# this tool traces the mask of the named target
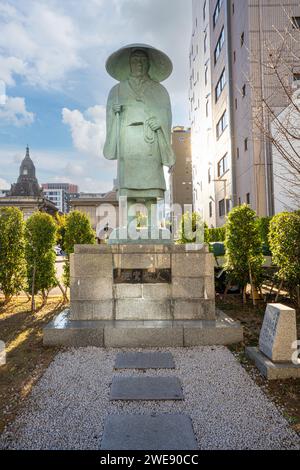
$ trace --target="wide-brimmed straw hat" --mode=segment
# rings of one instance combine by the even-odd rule
[[[146,52],[149,58],[150,65],[149,74],[150,78],[158,82],[161,82],[165,80],[171,75],[173,68],[172,62],[166,54],[151,46],[144,44],[132,44],[123,47],[111,55],[106,62],[106,69],[109,74],[118,81],[127,80],[131,73],[129,61],[131,54],[136,50],[142,50]]]

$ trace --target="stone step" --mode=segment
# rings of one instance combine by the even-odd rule
[[[183,400],[183,393],[180,380],[175,377],[146,377],[142,376],[126,377],[114,377],[111,385],[110,396],[110,400],[126,400],[124,401],[133,400]]]
[[[101,446],[101,450],[197,450],[198,448],[193,429],[190,417],[182,414],[164,414],[160,415],[111,415],[106,419]]]
[[[128,353],[121,353],[117,354],[115,363],[114,368],[117,369],[174,369],[175,365],[173,357],[171,353],[153,352],[130,352]]]
[[[143,321],[102,321],[98,320],[92,321],[76,321],[70,320],[70,312],[69,308],[61,313],[43,329],[43,342],[45,346],[58,346],[81,347],[89,346],[118,348],[187,347],[213,345],[226,345],[241,342],[243,338],[243,329],[239,322],[234,321],[222,313],[217,312],[217,320],[198,320]]]

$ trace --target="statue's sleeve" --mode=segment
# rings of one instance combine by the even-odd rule
[[[170,167],[175,164],[176,159],[171,143],[172,114],[171,108],[171,104],[169,95],[166,89],[160,84],[161,88],[162,96],[161,103],[163,103],[163,107],[161,115],[161,128],[158,132],[158,139],[161,155],[163,165]]]
[[[113,110],[113,105],[118,103],[117,102],[118,85],[116,85],[110,92],[108,97],[106,111],[106,139],[103,150],[103,154],[106,159],[111,160],[117,160],[117,117]]]

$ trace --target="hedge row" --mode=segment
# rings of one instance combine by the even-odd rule
[[[255,211],[245,204],[231,210],[227,217],[227,221],[224,227],[210,229],[202,222],[199,214],[184,214],[181,225],[181,238],[179,243],[195,242],[197,240],[201,240],[201,236],[196,232],[204,233],[204,241],[208,243],[217,242],[224,242],[225,248],[225,267],[229,283],[238,283],[242,288],[245,299],[245,286],[250,283],[253,290],[261,287],[263,280],[262,271],[263,255],[272,255],[273,264],[278,268],[277,278],[279,282],[284,284],[288,291],[292,300],[300,307],[300,210],[292,213],[285,212],[269,217],[258,218]],[[190,232],[184,231],[185,225],[191,228]]]
[[[21,211],[14,207],[0,208],[0,288],[5,298],[5,303],[9,302],[12,297],[24,291],[31,296],[32,306],[32,311],[35,311],[35,294],[41,294],[45,304],[49,291],[58,284],[66,298],[66,294],[56,277],[55,264],[56,257],[54,249],[55,244],[59,244],[67,254],[67,260],[65,267],[64,285],[69,286],[69,256],[73,251],[75,243],[95,243],[95,234],[92,229],[88,218],[82,213],[75,211],[64,217],[60,217],[56,220],[46,213],[36,212],[25,222]]]

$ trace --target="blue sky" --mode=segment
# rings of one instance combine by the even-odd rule
[[[116,82],[106,74],[105,61],[110,53],[127,44],[138,42],[150,44],[166,52],[173,61],[174,73],[164,84],[170,92],[172,104],[174,125],[188,125],[188,57],[191,29],[191,0],[1,0],[0,9],[0,189],[4,189],[17,179],[20,162],[25,153],[25,146],[29,144],[32,158],[36,165],[39,182],[65,181],[79,184],[81,191],[101,192],[111,189],[116,170],[115,163],[104,159],[102,153],[105,134],[105,105],[109,90]],[[5,88],[7,99],[1,101],[1,92]]]

